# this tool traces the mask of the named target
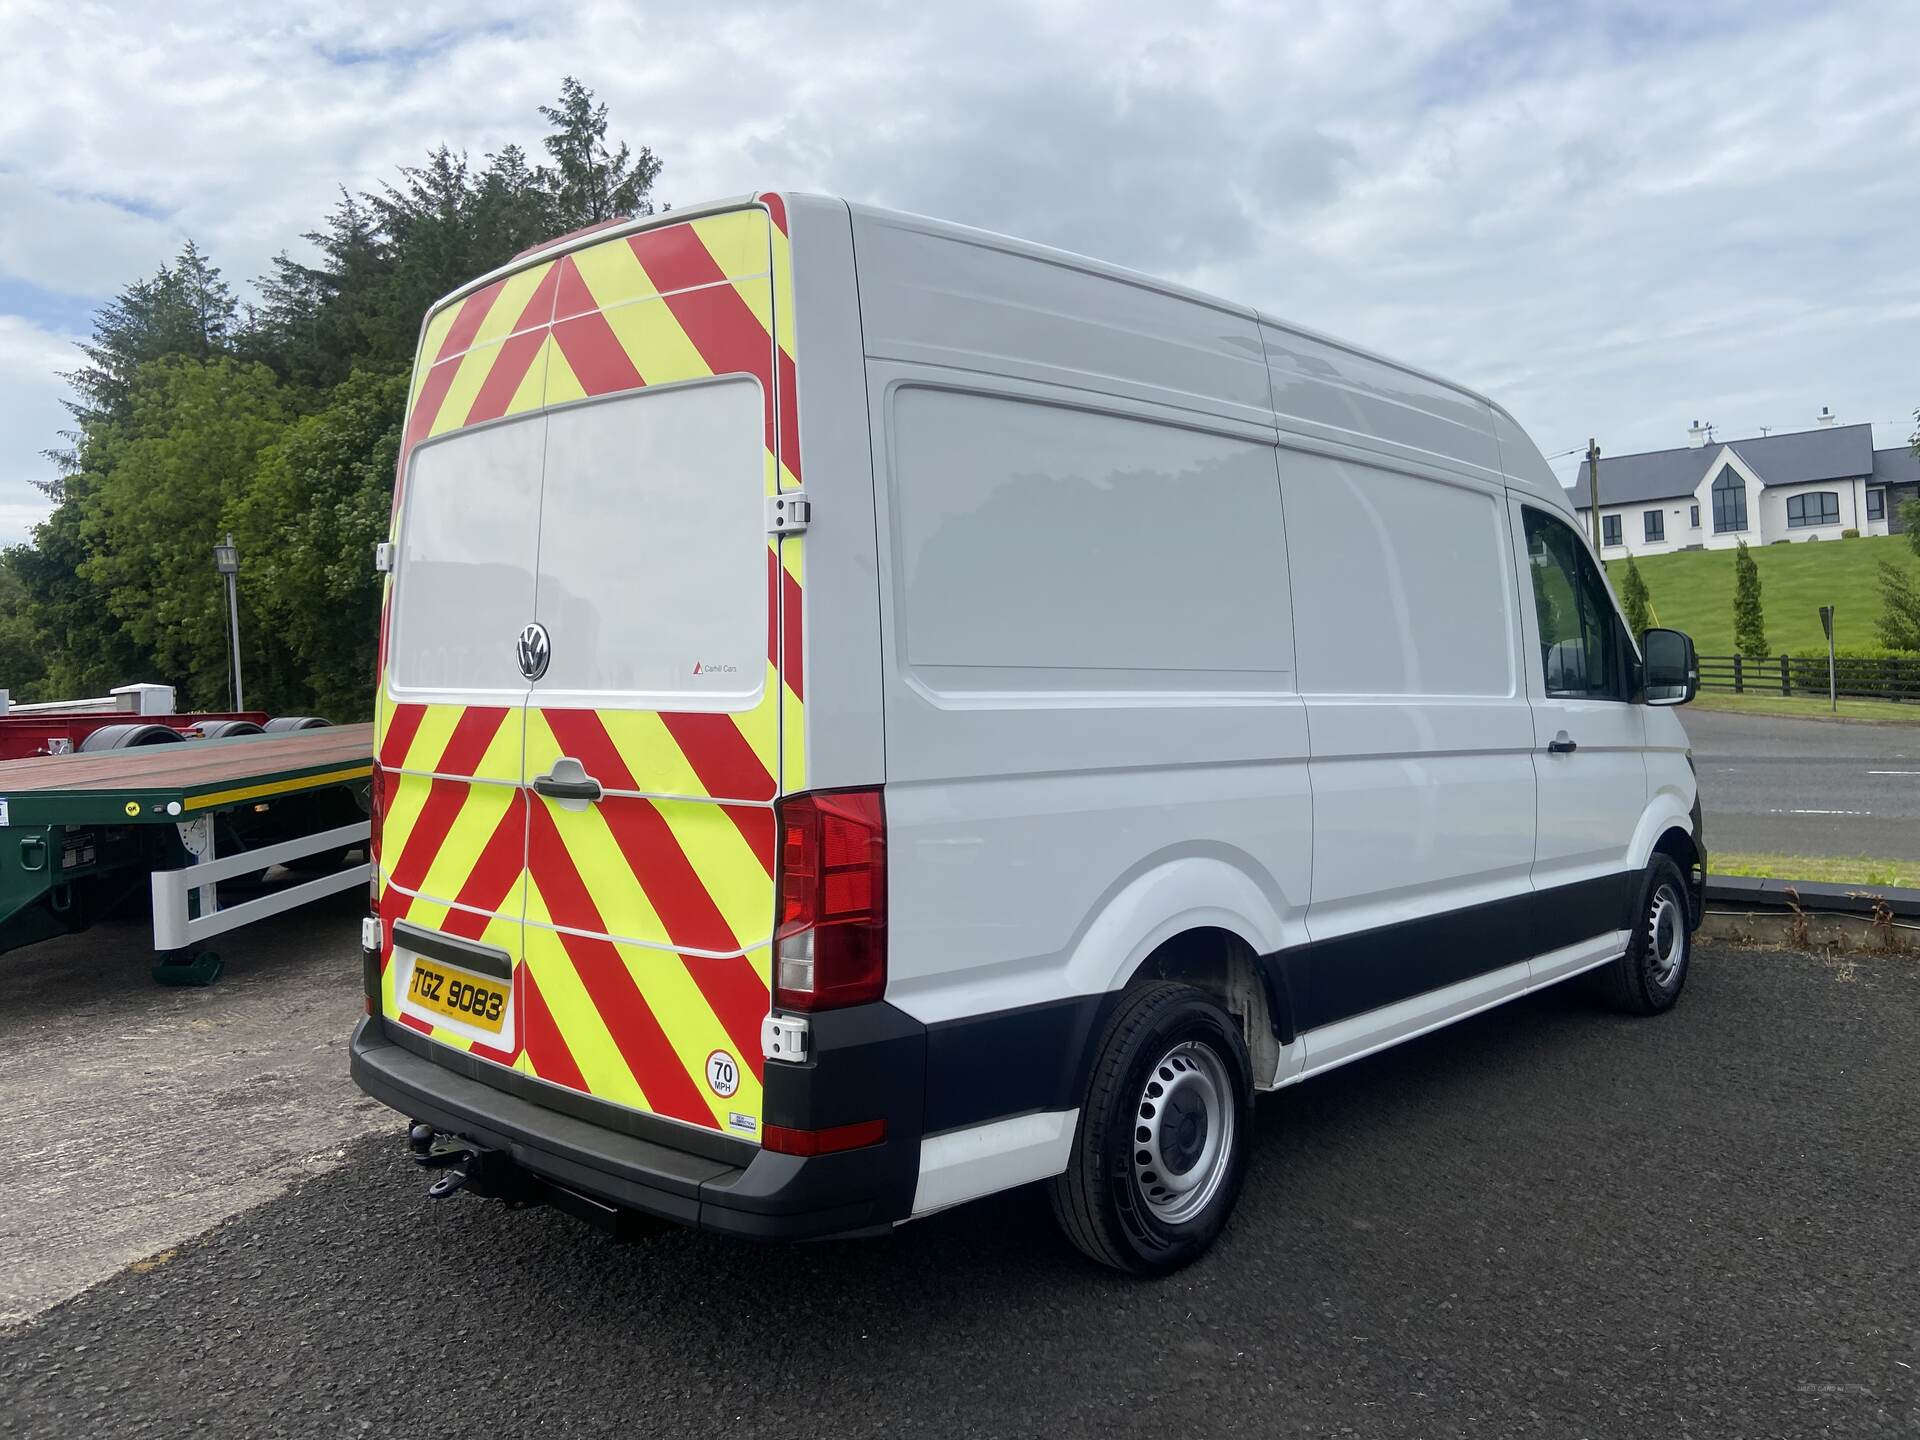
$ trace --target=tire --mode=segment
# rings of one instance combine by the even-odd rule
[[[1194,1261],[1212,1245],[1226,1225],[1243,1183],[1251,1127],[1252,1093],[1249,1061],[1239,1025],[1210,994],[1178,983],[1155,983],[1123,997],[1096,1050],[1067,1170],[1050,1185],[1054,1214],[1070,1240],[1092,1260],[1137,1275],[1164,1275]]]
[[[1692,936],[1687,885],[1677,865],[1665,855],[1656,854],[1649,864],[1640,889],[1632,937],[1625,953],[1599,973],[1601,997],[1613,1008],[1629,1015],[1650,1016],[1669,1011],[1679,998],[1690,965]]]

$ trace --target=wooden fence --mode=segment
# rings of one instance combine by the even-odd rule
[[[1829,690],[1827,658],[1714,656],[1698,656],[1701,688],[1755,694],[1825,696]],[[1920,701],[1920,659],[1861,657],[1837,657],[1834,662],[1834,681],[1838,695],[1901,701]]]

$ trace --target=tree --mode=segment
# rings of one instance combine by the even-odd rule
[[[132,385],[129,421],[109,428],[87,450],[100,468],[87,474],[79,528],[86,554],[77,568],[80,579],[94,589],[125,636],[150,660],[153,676],[178,687],[185,703],[201,707],[225,705],[228,674],[224,591],[213,568],[211,548],[249,486],[257,460],[287,423],[289,405],[270,369],[222,357],[208,362],[174,357],[142,366]],[[274,667],[278,642],[264,626],[242,626],[248,670],[263,682]]]
[[[624,141],[611,152],[605,141],[608,119],[606,104],[594,105],[594,94],[572,76],[566,76],[558,105],[540,107],[540,113],[556,131],[542,142],[557,170],[554,194],[557,209],[554,217],[562,232],[614,218],[654,213],[649,194],[663,163],[644,145],[635,155]]]
[[[370,194],[344,190],[299,253],[280,253],[243,308],[209,259],[192,241],[150,277],[130,284],[97,313],[74,384],[73,428],[44,487],[57,505],[29,542],[0,555],[0,683],[19,694],[90,695],[141,678],[176,684],[185,704],[223,704],[226,688],[224,598],[207,549],[227,526],[244,547],[241,594],[248,697],[282,712],[318,710],[342,719],[369,709],[374,623],[370,545],[385,534],[400,418],[423,315],[436,300],[542,240],[593,221],[652,210],[650,191],[661,165],[649,149],[609,143],[607,107],[571,77],[543,116],[551,128],[540,165],[521,147],[505,144],[479,162],[444,144]]]
[[[135,374],[147,362],[175,355],[202,361],[228,351],[237,317],[237,304],[219,272],[190,238],[172,265],[163,267],[150,279],[133,283],[96,314],[92,338],[80,345],[89,362],[79,370],[62,376],[78,391],[78,398],[66,403],[85,433],[89,427],[128,417]]]
[[[1879,585],[1882,611],[1878,624],[1881,641],[1891,649],[1920,653],[1920,584],[1911,571],[1890,561],[1882,561],[1879,567]]]
[[[1920,497],[1903,501],[1897,509],[1908,543],[1916,555],[1920,555]],[[1910,437],[1911,449],[1916,458],[1920,458],[1920,430]],[[1920,425],[1920,409],[1914,412],[1916,422]]]
[[[1630,631],[1636,637],[1652,626],[1649,591],[1633,557],[1630,553],[1626,561],[1625,575],[1621,590],[1621,599]]]
[[[1765,658],[1769,652],[1762,611],[1761,584],[1757,566],[1743,539],[1739,543],[1735,562],[1736,584],[1734,607],[1736,649],[1740,655],[1750,658]]]
[[[295,671],[289,702],[342,721],[370,715],[380,587],[373,565],[373,545],[386,537],[407,385],[406,375],[357,372],[332,392],[324,408],[295,422],[260,459],[252,488],[233,512],[235,536],[248,560],[240,575],[242,595],[257,624],[270,628],[285,648]]]
[[[45,698],[38,692],[45,678],[42,640],[30,606],[30,595],[25,582],[15,568],[15,556],[27,547],[15,547],[0,555],[0,690],[7,690],[14,702]]]
[[[239,348],[243,357],[269,363],[286,381],[314,389],[326,389],[344,380],[357,360],[365,361],[387,337],[381,314],[382,295],[394,268],[391,252],[369,202],[342,189],[340,199],[322,227],[302,235],[319,252],[315,263],[298,262],[283,252],[272,261],[272,273],[256,282],[261,299]]]

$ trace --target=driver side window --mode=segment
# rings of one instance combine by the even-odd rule
[[[1556,698],[1626,700],[1626,641],[1604,582],[1592,559],[1567,523],[1538,510],[1523,507],[1529,571],[1533,585],[1547,697]]]

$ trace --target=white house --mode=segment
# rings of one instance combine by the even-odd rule
[[[1747,544],[1840,538],[1844,529],[1875,536],[1899,531],[1898,505],[1920,492],[1920,464],[1908,444],[1875,450],[1870,424],[1839,426],[1825,409],[1816,429],[1728,441],[1709,441],[1707,427],[1694,422],[1687,447],[1599,458],[1599,491],[1604,559],[1700,548],[1730,548],[1743,539]],[[1589,466],[1583,462],[1569,497],[1592,533]]]

